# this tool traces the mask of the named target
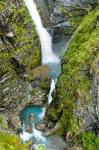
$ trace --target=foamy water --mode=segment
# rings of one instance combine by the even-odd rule
[[[27,132],[24,128],[23,126],[23,131],[24,132],[20,133],[20,137],[21,139],[24,143],[32,139],[35,139],[37,143],[41,142],[39,143],[45,143],[46,142],[46,138],[44,137],[42,132],[36,129],[34,124],[33,123],[32,132],[32,133]]]
[[[42,107],[42,113],[39,114],[40,121],[41,120],[44,118],[46,110],[45,106],[43,109]]]

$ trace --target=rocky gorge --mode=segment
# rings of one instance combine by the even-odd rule
[[[56,86],[56,89],[53,94],[53,101],[47,108],[45,119],[46,121],[46,127],[44,126],[42,130],[46,130],[48,132],[45,134],[58,135],[63,137],[68,146],[65,148],[68,149],[80,150],[84,149],[91,150],[95,150],[99,148],[99,46],[98,42],[99,38],[99,14],[98,7],[99,9],[98,1],[96,7],[91,9],[92,3],[86,4],[86,8],[87,8],[83,17],[77,24],[79,23],[79,27],[76,27],[69,19],[70,16],[67,17],[65,10],[67,7],[74,6],[74,4],[81,5],[77,1],[57,0],[46,1],[34,0],[37,6],[42,18],[43,24],[48,30],[51,34],[53,39],[53,48],[54,52],[61,57],[63,56],[61,61],[62,67],[62,73],[60,77]],[[20,119],[20,114],[22,110],[26,107],[31,105],[42,106],[46,105],[48,91],[49,91],[50,78],[47,77],[47,73],[49,70],[46,66],[38,67],[42,64],[40,62],[41,60],[40,43],[39,39],[35,30],[35,27],[31,19],[23,1],[19,0],[15,1],[12,0],[8,1],[0,1],[0,12],[1,10],[0,19],[0,65],[0,130],[5,133],[0,133],[1,138],[2,137],[6,139],[0,144],[1,148],[4,141],[5,143],[8,136],[7,134],[16,134],[22,126]],[[24,145],[20,145],[16,149],[23,150],[27,149],[28,144]],[[15,135],[9,136],[9,141],[15,138],[15,143],[19,142]],[[12,145],[6,144],[6,149],[10,150]],[[39,129],[43,126],[38,127]],[[85,10],[85,4],[84,7]]]

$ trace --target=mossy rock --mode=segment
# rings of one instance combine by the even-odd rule
[[[5,132],[0,132],[0,150],[28,150],[29,148],[29,144],[31,143],[23,144],[22,145],[20,138],[17,136],[16,135]]]
[[[0,28],[3,30],[0,30],[0,34],[2,42],[0,45],[1,46],[0,53],[0,60],[4,60],[7,62],[11,63],[11,58],[13,57],[18,58],[19,63],[22,65],[26,66],[27,73],[31,75],[31,70],[40,64],[40,60],[41,56],[40,51],[40,44],[37,33],[36,32],[34,24],[25,5],[24,1],[21,1],[15,2],[12,0],[9,2],[8,0],[5,2],[2,1],[4,0],[1,0],[0,5],[1,3],[0,8],[1,13],[0,16],[0,22],[1,20]],[[7,34],[11,32],[13,35],[13,37],[7,37]],[[4,63],[0,62],[0,66],[1,65]],[[7,66],[2,67],[6,69]],[[11,68],[13,68],[13,63],[12,66]],[[2,73],[1,71],[0,73]]]
[[[99,149],[99,137],[95,137],[97,136],[92,132],[83,132],[85,133],[81,133],[78,137],[78,140],[80,144],[81,144],[84,149],[89,150],[95,150]]]
[[[83,103],[86,97],[86,101],[88,104],[92,103],[92,95],[90,95],[90,91],[92,86],[92,78],[93,74],[92,74],[91,70],[92,66],[95,74],[96,73],[98,76],[98,67],[96,67],[96,63],[98,59],[99,45],[99,20],[97,19],[99,15],[99,11],[97,10],[98,11],[94,11],[90,12],[87,16],[85,16],[78,28],[75,32],[71,40],[66,53],[65,54],[63,59],[62,74],[58,82],[57,87],[57,95],[54,99],[53,103],[48,110],[48,112],[53,121],[58,120],[60,121],[60,123],[62,130],[61,134],[65,134],[67,131],[78,132],[79,134],[79,126],[74,111],[76,108],[76,103],[78,99]],[[57,106],[57,102],[58,100],[58,104]],[[74,119],[74,123],[73,125],[73,121]]]

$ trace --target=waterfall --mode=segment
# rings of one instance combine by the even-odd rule
[[[52,49],[52,40],[51,36],[48,32],[43,26],[40,16],[37,10],[36,6],[34,2],[34,0],[24,0],[31,16],[35,25],[37,33],[40,39],[41,44],[42,58],[42,64],[47,64],[48,66],[49,62],[51,64],[60,64],[60,60],[59,59],[54,53]],[[50,88],[51,87],[50,91],[48,95],[48,102],[49,104],[52,100],[52,96],[51,95],[53,92],[55,88],[56,80],[58,79],[53,79],[51,80],[51,84]],[[54,71],[54,68],[53,69]]]
[[[59,63],[60,61],[58,57],[53,53],[52,46],[52,39],[50,35],[47,30],[43,27],[41,19],[36,7],[35,3],[34,5],[34,0],[24,0],[29,11],[35,25],[37,33],[40,39],[41,44],[42,56],[42,64],[53,63]]]
[[[54,53],[52,49],[52,40],[51,36],[45,28],[43,27],[41,19],[36,7],[35,2],[34,4],[34,0],[24,0],[27,7],[32,18],[36,28],[37,33],[40,39],[41,44],[42,60],[42,64],[47,65],[52,68],[52,70],[49,74],[49,77],[51,77],[51,81],[50,90],[48,96],[48,103],[51,103],[52,99],[52,93],[55,88],[55,87],[57,80],[58,75],[59,77],[60,71],[60,60]],[[33,126],[32,131],[33,129],[32,133],[30,133],[23,129],[23,133],[20,134],[20,136],[23,142],[25,142],[31,139],[31,138],[35,138],[37,142],[38,141],[41,141],[39,142],[44,143],[46,142],[46,138],[42,135],[42,132],[37,130],[34,125]],[[46,111],[45,107],[43,113],[38,117],[42,117],[41,118],[45,115],[45,109]]]

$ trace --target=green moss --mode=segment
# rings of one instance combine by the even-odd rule
[[[1,43],[0,56],[0,60],[4,60],[7,62],[11,60],[11,57],[18,56],[19,58],[19,63],[25,65],[27,70],[28,74],[31,75],[31,70],[40,64],[40,56],[41,58],[40,49],[40,43],[38,37],[36,33],[34,24],[25,5],[24,1],[18,2],[19,4],[19,6],[17,7],[15,2],[7,0],[6,2],[2,2],[4,1],[2,0],[0,2],[0,11],[1,25],[2,27],[0,31],[0,36],[2,35],[4,40],[2,44]],[[13,31],[14,37],[10,40],[11,41],[7,40],[6,35],[7,34],[6,29],[7,31],[10,26],[12,33]],[[6,66],[4,66],[2,67],[6,69]],[[2,62],[0,62],[0,65],[2,65]],[[12,44],[11,40],[14,42]],[[9,13],[6,13],[7,12]],[[6,15],[3,15],[4,14]]]
[[[92,1],[94,0],[86,0],[82,1],[79,1],[79,3],[71,3],[69,7],[65,7],[63,6],[61,7],[61,11],[70,22],[72,26],[76,29],[77,29],[79,25],[82,21],[85,15],[88,15],[92,10],[96,10],[97,9],[98,11],[99,7],[99,3],[98,0]]]
[[[38,146],[38,150],[46,150],[45,147],[45,146],[39,144]]]
[[[0,127],[3,129],[8,129],[8,126],[7,121],[6,123],[1,115],[0,117]]]
[[[94,133],[89,132],[85,132],[81,134],[80,134],[78,138],[79,143],[83,146],[84,150],[98,150],[99,148],[99,137],[96,137]]]
[[[44,79],[43,77],[40,83],[40,88],[45,90],[49,90],[49,83],[48,78],[45,77]]]
[[[20,138],[15,135],[7,133],[8,132],[2,132],[4,133],[0,132],[0,150],[28,150],[29,148],[29,143],[27,144],[21,144],[20,139]]]
[[[50,115],[54,121],[60,120],[60,124],[63,131],[62,134],[66,133],[67,131],[71,131],[76,133],[76,131],[79,132],[79,127],[76,116],[75,115],[73,110],[76,108],[75,102],[79,99],[83,102],[86,99],[87,102],[92,100],[92,98],[89,91],[90,91],[92,83],[91,72],[90,74],[90,69],[92,66],[94,71],[97,68],[97,73],[99,69],[95,66],[98,59],[99,41],[99,20],[98,22],[99,11],[94,11],[85,16],[82,22],[74,34],[72,38],[67,51],[63,59],[63,71],[61,76],[58,82],[56,96],[53,103],[56,103],[56,105],[51,105],[48,111]],[[57,102],[58,100],[58,104],[57,106]],[[74,120],[74,125],[73,123]]]

